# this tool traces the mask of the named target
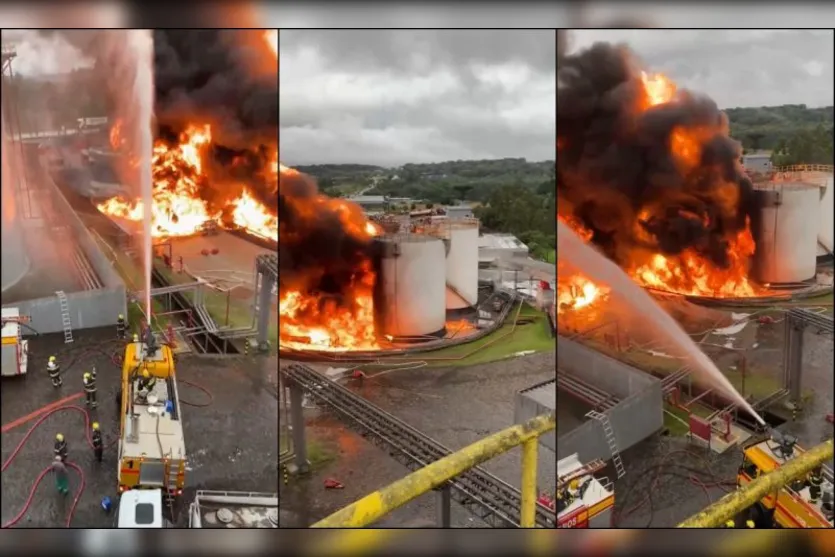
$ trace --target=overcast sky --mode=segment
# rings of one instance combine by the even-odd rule
[[[470,30],[410,31],[365,30],[337,31],[294,30],[280,32],[280,157],[285,164],[356,163],[396,166],[406,163],[432,162],[460,159],[524,157],[530,160],[553,160],[555,148],[555,33],[551,31],[509,30],[478,31]]]
[[[833,85],[833,53],[835,49],[832,31],[802,30],[574,30],[570,36],[570,52],[598,41],[627,43],[646,64],[648,70],[667,74],[680,86],[706,94],[715,100],[721,108],[802,104],[814,107],[834,105],[835,89]]]

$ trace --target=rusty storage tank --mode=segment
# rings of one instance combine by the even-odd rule
[[[442,336],[445,331],[446,309],[445,290],[445,272],[446,246],[443,240],[430,236],[411,234],[395,234],[375,239],[375,258],[377,273],[374,301],[378,334],[401,339],[413,339],[430,336]]]
[[[0,186],[2,190],[2,198],[0,202],[2,209],[2,254],[0,283],[4,292],[19,282],[28,272],[31,263],[27,255],[16,197],[16,180],[19,176],[13,164],[21,161],[14,161],[12,155],[18,151],[7,144],[5,122],[3,122],[1,135],[2,161],[2,173],[0,177]]]
[[[815,185],[797,182],[785,183],[768,183],[755,185],[755,197],[757,201],[757,210],[752,219],[752,231],[756,246],[753,263],[754,277],[763,284],[779,284],[798,283],[814,278],[816,274],[818,235],[818,217],[820,202],[820,188]]]

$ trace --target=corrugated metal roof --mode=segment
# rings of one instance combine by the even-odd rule
[[[479,237],[479,248],[492,249],[528,250],[527,246],[524,244],[514,236],[509,234],[485,234]]]
[[[357,196],[349,198],[349,200],[360,204],[364,203],[375,204],[382,204],[386,202],[385,196]]]

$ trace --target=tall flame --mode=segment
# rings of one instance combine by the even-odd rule
[[[151,235],[155,237],[172,237],[196,234],[206,222],[213,221],[221,226],[231,224],[242,227],[248,231],[278,241],[278,219],[245,188],[241,188],[241,193],[227,204],[227,208],[231,215],[231,222],[224,221],[224,210],[211,210],[200,194],[206,178],[203,158],[212,139],[211,127],[207,125],[192,125],[182,133],[177,144],[169,145],[160,139],[154,144],[152,159],[153,198]],[[144,208],[142,200],[127,200],[121,197],[114,197],[96,205],[102,213],[131,221],[142,222]],[[111,141],[116,149],[123,144],[121,140],[121,123],[117,122],[111,130]],[[269,170],[277,175],[277,162],[269,165]]]

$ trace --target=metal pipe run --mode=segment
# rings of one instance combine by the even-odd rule
[[[535,461],[536,444],[539,436],[556,429],[556,417],[554,413],[533,418],[524,424],[513,426],[474,443],[428,465],[380,490],[376,491],[314,524],[312,528],[360,528],[373,523],[394,510],[482,463],[517,446],[532,443],[535,448],[525,448],[523,454],[523,485],[521,515],[527,518],[533,516],[536,504],[535,492],[536,476]],[[527,526],[534,524],[531,518]],[[525,503],[531,508],[526,510]]]
[[[739,513],[752,506],[766,496],[779,490],[792,481],[801,478],[825,462],[833,458],[833,441],[831,439],[801,454],[771,472],[765,474],[725,496],[699,513],[679,524],[679,528],[715,528],[720,527],[727,521],[732,519]]]

